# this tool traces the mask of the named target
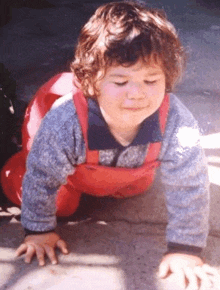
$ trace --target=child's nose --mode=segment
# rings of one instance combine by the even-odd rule
[[[146,93],[145,91],[140,84],[134,84],[130,85],[130,86],[127,91],[127,98],[130,99],[141,99],[145,97],[145,93]]]

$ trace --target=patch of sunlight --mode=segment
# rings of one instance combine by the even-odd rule
[[[29,289],[33,290],[37,289],[46,290],[75,289],[76,290],[126,290],[125,283],[125,274],[118,264],[120,259],[115,256],[93,254],[87,255],[73,254],[63,257],[59,264],[54,266],[48,263],[45,267],[32,267],[31,272],[27,269],[19,279],[14,286],[16,290],[20,290]]]
[[[6,284],[7,286],[8,281],[10,281],[12,276],[14,276],[15,270],[15,268],[13,264],[12,263],[10,264],[4,264],[3,266],[1,265],[0,288],[3,289],[7,289],[7,288]]]
[[[220,186],[220,168],[215,166],[209,165],[208,166],[208,170],[210,182],[216,185]]]
[[[15,257],[15,249],[11,248],[4,247],[0,247],[0,265],[2,262],[6,262],[13,261],[14,263]]]
[[[208,167],[210,182],[216,185],[220,186],[220,167],[217,166],[220,164],[220,156],[208,155],[207,156],[208,163],[216,163],[216,166],[208,164]],[[214,133],[216,134],[211,134],[204,136],[201,137],[201,144],[204,149],[220,149],[220,133]]]
[[[184,127],[180,128],[177,134],[177,136],[179,143],[182,147],[192,147],[196,145],[199,140],[199,131],[200,130],[187,127]]]
[[[126,290],[124,279],[124,273],[122,270],[115,267],[95,267],[97,266],[87,267],[77,266],[72,269],[71,273],[61,282],[47,289],[50,290],[71,289],[84,290],[104,290],[102,289],[109,290]]]
[[[23,290],[34,290],[38,289],[45,290],[49,289],[51,286],[55,285],[59,285],[60,281],[64,280],[68,275],[64,275],[63,273],[59,271],[58,265],[55,265],[57,266],[52,268],[51,264],[45,267],[38,267],[36,263],[35,266],[24,265],[22,268],[22,271],[13,282],[14,282],[13,288],[8,288],[10,289]],[[64,289],[73,289],[70,287],[66,288]]]
[[[220,148],[220,133],[214,133],[216,134],[212,134],[204,136],[201,137],[201,144],[204,149],[216,149]]]
[[[114,265],[119,263],[121,259],[115,256],[91,254],[87,255],[77,254],[71,254],[71,259],[73,263],[91,265]]]
[[[213,163],[219,163],[220,165],[220,156],[207,156],[207,158],[208,162]]]

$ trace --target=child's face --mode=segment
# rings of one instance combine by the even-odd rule
[[[165,93],[165,75],[160,65],[152,61],[148,64],[140,60],[135,64],[129,67],[117,66],[113,66],[108,69],[104,77],[97,83],[97,87],[100,93],[97,100],[105,120],[110,127],[115,129],[128,130],[137,129],[144,119],[153,114],[160,106],[163,100]]]

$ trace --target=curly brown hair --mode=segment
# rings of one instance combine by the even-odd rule
[[[109,67],[113,65],[118,65],[129,66],[135,64],[140,58],[144,61],[149,62],[152,58],[156,61],[160,61],[166,77],[166,91],[171,92],[175,85],[182,75],[183,68],[185,63],[185,53],[174,26],[168,21],[164,12],[156,9],[147,8],[142,4],[132,1],[116,2],[108,3],[99,7],[94,14],[84,26],[81,31],[76,48],[74,61],[71,64],[71,69],[74,73],[77,81],[85,96],[95,97],[99,94],[96,86],[97,80],[101,78]]]

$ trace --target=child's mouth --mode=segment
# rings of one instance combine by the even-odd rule
[[[130,108],[130,107],[126,108],[123,108],[130,111],[139,111],[145,109],[142,107],[138,108],[140,107],[137,108],[133,107]]]

